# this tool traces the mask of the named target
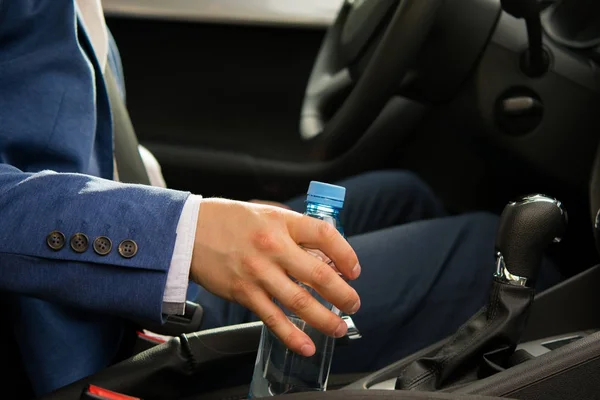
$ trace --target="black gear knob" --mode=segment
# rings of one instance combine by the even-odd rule
[[[524,197],[507,205],[501,215],[496,241],[497,261],[497,268],[495,276],[516,285],[529,286],[537,277],[541,264],[544,251],[553,242],[558,242],[564,234],[568,220],[567,215],[560,201],[540,194],[536,194]]]

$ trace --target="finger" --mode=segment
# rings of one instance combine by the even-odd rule
[[[316,249],[309,249],[304,247],[300,247],[304,250],[309,254],[317,258],[321,261],[329,265],[337,274],[341,274],[341,273],[337,268],[334,262],[321,251]]]
[[[289,213],[287,215],[288,228],[290,235],[295,242],[306,247],[319,249],[329,257],[335,264],[339,271],[349,279],[356,279],[360,274],[361,269],[356,254],[349,244],[336,229],[336,228],[328,223],[318,219],[299,214]]]
[[[291,322],[284,313],[271,299],[264,290],[258,287],[243,283],[239,285],[234,296],[235,301],[249,309],[257,315],[263,322],[290,350],[307,357],[313,356],[316,350],[314,344],[309,337]]]
[[[285,307],[291,312],[303,319],[306,323],[327,335],[339,338],[344,336],[347,331],[347,324],[338,316],[325,307],[318,301],[306,290],[297,283],[291,280],[285,272],[278,268],[273,268],[271,272],[261,277],[261,284],[266,291],[278,300]],[[304,254],[305,257],[309,256]]]
[[[297,246],[291,245],[285,256],[280,258],[279,262],[290,275],[314,288],[320,295],[341,310],[349,314],[353,314],[357,312],[360,307],[360,299],[355,289],[349,286],[347,282],[331,266]]]

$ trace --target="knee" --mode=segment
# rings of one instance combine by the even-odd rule
[[[412,172],[403,170],[390,170],[373,173],[372,179],[377,181],[383,193],[393,198],[401,198],[414,199],[429,198],[433,197],[433,193],[429,186],[416,174]]]
[[[403,198],[409,198],[420,197],[424,195],[430,196],[432,192],[425,182],[417,175],[413,172],[402,170],[383,170],[367,172],[349,179],[352,180],[360,180],[366,187],[367,185],[371,188],[375,188],[378,192],[394,198],[398,197]]]

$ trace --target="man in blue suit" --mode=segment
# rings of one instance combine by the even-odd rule
[[[343,311],[353,314],[360,329],[367,334],[360,345],[337,352],[334,371],[375,369],[450,333],[484,303],[490,281],[497,218],[486,213],[449,217],[426,186],[411,174],[388,172],[353,178],[341,183],[349,189],[344,220],[350,244],[326,224],[278,207],[206,198],[179,191],[115,182],[119,172],[114,168],[112,119],[104,76],[108,69],[120,77],[117,53],[110,45],[98,0],[4,0],[0,5],[0,241],[0,290],[11,314],[9,319],[35,393],[42,394],[98,371],[113,362],[125,330],[124,320],[159,322],[167,315],[181,313],[188,295],[200,303],[206,311],[202,329],[261,318],[290,348],[306,356],[314,353],[314,345],[289,322],[270,299],[274,297],[327,334],[340,337],[346,333],[345,323],[311,299],[289,279],[289,274],[312,285]],[[299,244],[321,249],[353,284],[348,285],[324,263],[300,250]],[[301,198],[288,203],[295,211],[302,211]],[[556,282],[559,277],[549,274],[543,286]]]

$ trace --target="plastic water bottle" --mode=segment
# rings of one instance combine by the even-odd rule
[[[266,397],[296,392],[311,391],[322,391],[326,390],[330,367],[333,355],[335,339],[322,333],[309,325],[296,315],[277,303],[296,326],[311,338],[315,345],[316,351],[312,357],[305,357],[291,351],[267,328],[263,327],[262,334],[249,395],[250,398]],[[333,225],[343,235],[343,230],[338,216],[344,204],[346,190],[342,187],[314,181],[309,186],[306,203],[306,215],[323,220]],[[336,314],[340,316],[340,311],[310,287],[297,282],[322,304]]]

